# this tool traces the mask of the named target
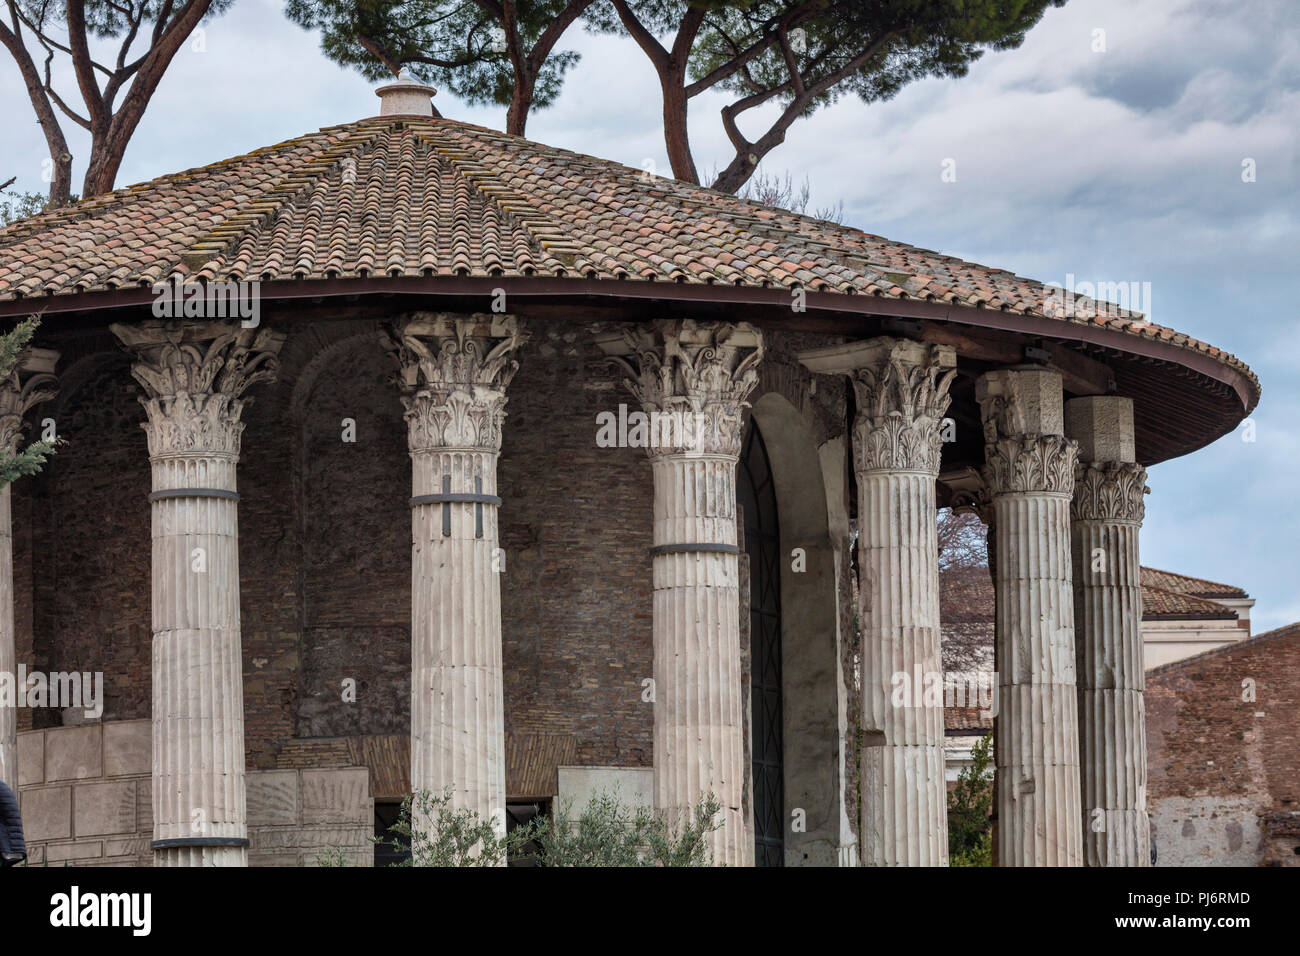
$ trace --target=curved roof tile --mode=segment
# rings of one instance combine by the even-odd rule
[[[327,279],[379,273],[410,275],[494,274],[509,277],[546,275],[701,284],[726,283],[774,288],[802,285],[810,290],[984,306],[1023,315],[1111,326],[1137,336],[1166,340],[1245,373],[1258,396],[1258,382],[1243,362],[1215,347],[1145,321],[1141,314],[1082,298],[1071,316],[1054,313],[1054,287],[956,258],[609,162],[445,118],[376,117],[326,129],[223,161],[131,186],[0,228],[0,300],[104,291],[182,276],[228,279]]]

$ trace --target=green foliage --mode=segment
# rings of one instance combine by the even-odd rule
[[[51,204],[47,193],[19,192],[0,200],[0,228],[26,218],[37,215],[51,208]],[[79,201],[79,194],[69,194],[68,199],[59,205],[66,207]]]
[[[516,82],[515,71],[506,46],[498,6],[465,0],[287,0],[286,16],[306,29],[320,29],[322,50],[329,59],[343,66],[354,68],[371,81],[390,78],[403,66],[417,79],[450,92],[475,105],[509,105]],[[531,50],[540,36],[565,8],[568,0],[525,0],[516,4],[518,34],[524,50]],[[546,57],[537,74],[533,106],[546,107],[558,97],[566,71],[579,59],[576,52],[555,52]]]
[[[630,807],[620,802],[614,793],[597,792],[575,820],[568,807],[557,810],[553,821],[539,820],[533,840],[540,845],[539,865],[556,867],[683,867],[704,866],[710,862],[708,836],[722,824],[715,818],[722,807],[711,794],[700,801],[680,828],[674,828],[666,817],[644,806]]]
[[[827,0],[818,4],[800,0],[756,0],[750,3],[723,5],[709,17],[691,52],[691,72],[695,79],[706,75],[763,39],[777,34],[776,25],[784,20],[801,33],[791,50],[804,86],[811,89],[848,67],[853,71],[817,96],[813,106],[833,101],[844,92],[851,92],[867,103],[891,98],[906,84],[926,76],[962,76],[986,49],[1003,50],[1018,47],[1049,5],[1061,6],[1066,0],[893,0],[865,4],[858,0]],[[789,84],[789,65],[779,42],[772,42],[746,66],[719,84],[740,96],[785,87],[777,99],[788,103],[795,95]],[[648,6],[685,8],[685,3],[668,4],[653,0]],[[857,68],[852,65],[866,54],[870,54]]]
[[[411,857],[393,866],[499,866],[510,860],[529,859],[541,866],[572,867],[614,866],[637,867],[680,867],[705,865],[710,861],[708,836],[722,824],[715,819],[721,807],[711,795],[701,800],[680,828],[647,807],[628,807],[613,794],[598,792],[575,819],[568,808],[558,809],[553,820],[540,815],[503,836],[494,823],[471,810],[450,807],[451,791],[438,795],[424,789],[403,801],[397,822],[390,828],[391,837],[374,839]]]
[[[37,214],[45,210],[48,200],[46,194],[30,192],[22,192],[0,200],[0,226],[7,226],[17,221]]]
[[[317,854],[316,861],[316,866],[325,868],[348,867],[350,864],[346,853],[341,848],[333,847],[324,849]]]
[[[957,782],[948,799],[949,866],[986,867],[992,865],[991,820],[993,793],[991,772],[993,736],[990,732],[972,748],[972,764],[961,771]]]
[[[28,476],[38,473],[47,460],[47,456],[54,453],[55,442],[37,441],[16,452],[0,451],[0,488],[21,477]],[[22,353],[29,343],[39,324],[39,318],[31,316],[18,324],[13,330],[0,336],[0,381],[8,381],[14,373]]]
[[[375,842],[386,842],[397,851],[410,856],[393,866],[469,867],[502,865],[506,861],[510,839],[500,833],[492,820],[482,818],[476,811],[450,807],[451,790],[439,795],[427,790],[422,790],[403,800],[398,819],[390,829],[391,839],[387,841],[375,837]]]
[[[161,16],[162,20],[158,33],[179,18],[185,7],[185,3],[158,3],[147,0],[84,0],[82,14],[85,20],[87,35],[102,39],[136,39],[142,36],[152,36],[152,26],[158,24]],[[67,6],[63,3],[53,3],[48,0],[19,0],[19,5],[34,28],[42,31],[67,26]],[[202,21],[206,22],[226,11],[234,0],[212,0]]]

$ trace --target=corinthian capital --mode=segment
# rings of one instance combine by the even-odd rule
[[[59,353],[52,350],[28,347],[19,358],[7,379],[0,381],[0,453],[11,453],[16,450],[22,430],[23,418],[30,408],[55,396],[58,390],[57,380],[53,372]]]
[[[861,352],[858,357],[864,364],[850,371],[858,408],[854,429],[854,455],[857,472],[908,471],[938,474],[941,454],[943,416],[950,404],[949,387],[956,374],[953,348],[894,338],[871,339],[869,351]]]
[[[1097,520],[1127,522],[1140,524],[1144,517],[1144,495],[1150,492],[1146,484],[1147,473],[1143,466],[1130,462],[1085,463],[1081,462],[1076,466],[1074,494],[1071,505],[1071,515],[1074,520]]]
[[[688,320],[661,320],[650,326],[625,330],[621,342],[602,343],[616,364],[627,373],[625,384],[651,418],[653,436],[649,450],[651,457],[688,454],[740,456],[744,408],[748,406],[747,398],[759,380],[757,368],[763,353],[762,333],[747,323],[703,322]]]
[[[417,312],[393,323],[383,334],[384,345],[395,357],[399,366],[398,379],[408,427],[408,445],[412,452],[448,448],[499,451],[506,404],[506,388],[520,365],[514,355],[528,338],[522,322],[513,316],[479,314],[463,316]]]
[[[273,380],[278,371],[278,353],[285,335],[262,328],[243,328],[237,323],[210,321],[148,321],[133,325],[115,324],[109,328],[137,358],[131,372],[146,394],[139,399],[147,413],[146,431],[150,456],[216,455],[238,457],[243,424],[240,420],[246,400],[242,396],[252,384]]]
[[[998,439],[985,445],[985,463],[982,473],[992,495],[1015,493],[1048,493],[1071,494],[1078,451],[1075,443],[1059,435],[1028,434]]]

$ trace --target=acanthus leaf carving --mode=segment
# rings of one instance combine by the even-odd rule
[[[7,379],[0,381],[0,452],[11,453],[16,450],[21,437],[24,417],[31,408],[54,397],[58,392],[58,380],[52,371],[59,354],[51,350],[28,347],[19,358]]]
[[[1060,435],[1021,434],[999,438],[985,445],[985,463],[980,472],[992,495],[1022,493],[1043,493],[1070,494],[1073,489],[1075,467],[1078,455],[1078,444]]]
[[[384,333],[384,345],[397,359],[399,384],[408,428],[408,441],[411,452],[450,448],[499,451],[506,406],[506,388],[520,365],[514,356],[529,337],[520,320],[508,315],[455,315],[417,313],[396,321]]]
[[[1151,490],[1146,486],[1147,470],[1139,464],[1128,462],[1109,462],[1089,463],[1079,462],[1076,468],[1074,494],[1071,504],[1071,515],[1074,520],[1095,520],[1142,523],[1145,513],[1144,496]]]
[[[239,323],[170,321],[146,321],[135,325],[113,324],[111,330],[136,357],[131,373],[146,393],[138,399],[148,413],[145,428],[151,458],[173,455],[213,455],[238,458],[244,425],[240,419],[247,399],[242,397],[251,385],[273,380],[278,372],[278,353],[285,335],[263,328],[243,328]]]
[[[653,443],[647,450],[652,458],[694,454],[739,457],[743,435],[743,409],[748,406],[747,398],[758,382],[758,367],[763,355],[762,335],[748,323],[704,322],[689,319],[657,321],[649,334],[644,328],[627,329],[623,336],[635,363],[616,356],[610,359],[626,372],[625,384],[648,415],[666,415],[682,425],[669,435],[670,441]]]
[[[860,473],[874,471],[913,471],[938,475],[943,441],[942,431],[945,413],[951,400],[948,390],[956,374],[955,368],[945,369],[937,348],[930,346],[921,361],[908,360],[895,348],[877,365],[855,369],[851,376],[859,410],[854,426],[854,453],[856,470]]]

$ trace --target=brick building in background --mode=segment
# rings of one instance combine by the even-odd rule
[[[1300,622],[1150,670],[1146,677],[1148,804],[1160,865],[1235,865],[1300,866],[1300,674]]]
[[[1148,661],[1145,692],[1148,771],[1147,803],[1160,866],[1300,865],[1300,647],[1300,623],[1251,637],[1249,611],[1254,602],[1242,588],[1157,569],[1142,568],[1144,650]],[[963,670],[973,659],[992,669],[993,613],[992,588],[986,568],[966,568],[944,577],[944,635],[949,670]],[[950,785],[971,761],[970,748],[994,728],[992,717],[974,706],[950,706],[945,709],[947,779]]]
[[[1249,613],[1255,602],[1242,588],[1143,566],[1140,571],[1142,602],[1142,629],[1144,660],[1148,672],[1155,667],[1250,638]],[[994,591],[987,567],[961,567],[943,573],[941,592],[945,667],[947,672],[993,671]],[[971,706],[947,706],[945,718],[947,743],[947,777],[950,783],[969,761],[969,749],[982,733],[992,729],[992,721]]]

